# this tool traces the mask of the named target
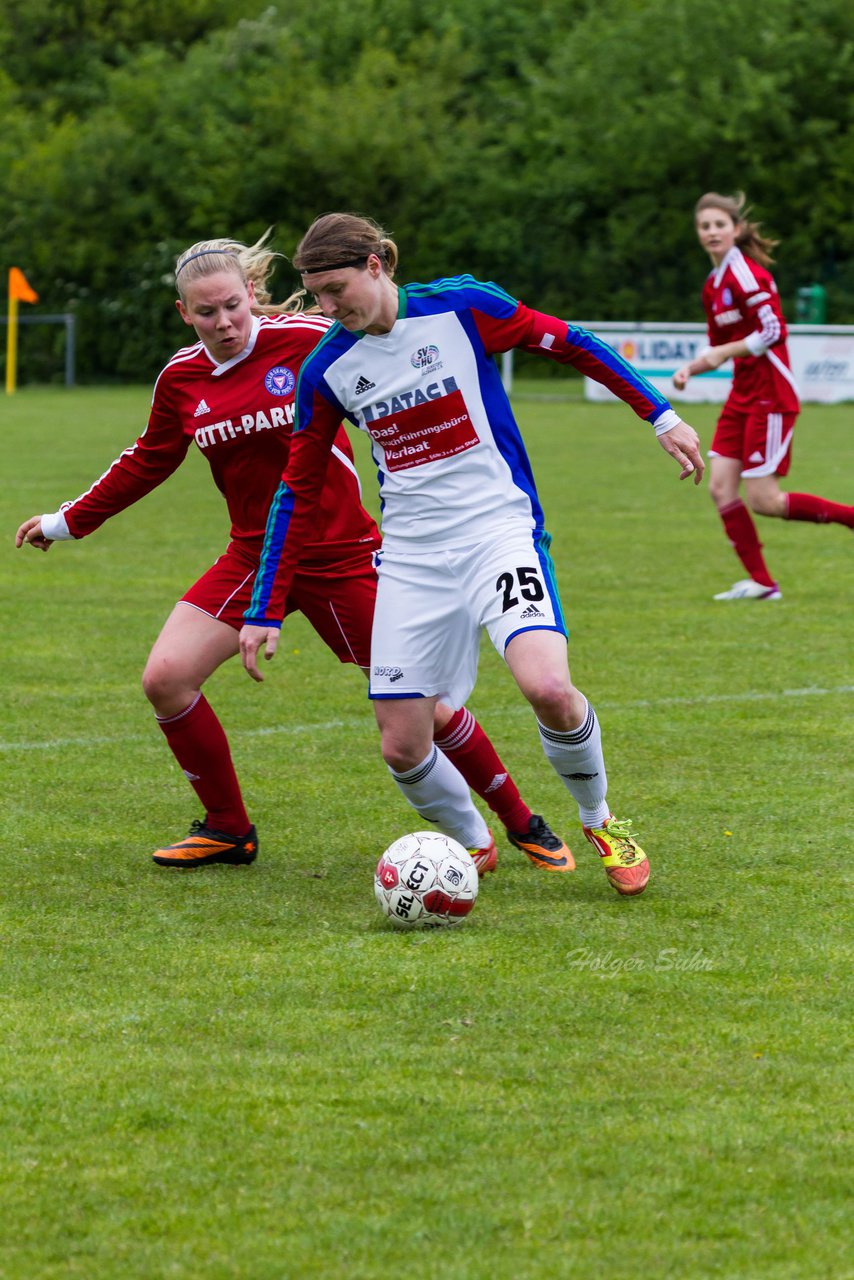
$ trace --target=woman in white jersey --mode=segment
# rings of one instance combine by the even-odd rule
[[[710,489],[728,539],[748,576],[714,597],[717,601],[781,599],[779,585],[767,567],[752,514],[819,523],[838,523],[854,529],[854,506],[836,503],[811,494],[783,492],[779,481],[789,473],[794,428],[800,405],[786,345],[787,330],[776,285],[770,270],[775,242],[761,235],[760,224],[747,218],[744,193],[727,197],[710,191],[699,199],[694,210],[698,240],[713,264],[702,291],[710,346],[672,375],[675,388],[683,390],[692,376],[717,369],[730,358],[735,363],[732,387],[718,421],[710,452]],[[740,496],[743,483],[746,502]]]
[[[575,366],[603,382],[643,416],[686,476],[700,480],[704,469],[696,434],[635,370],[591,334],[523,306],[498,287],[467,276],[398,288],[394,281],[397,247],[371,219],[334,213],[314,221],[293,260],[324,314],[337,322],[301,368],[290,462],[268,518],[264,557],[240,642],[245,666],[258,679],[257,654],[275,652],[284,597],[321,488],[326,456],[342,413],[370,435],[381,481],[383,543],[371,653],[371,682],[385,761],[418,812],[466,843],[472,808],[430,743],[430,724],[437,697],[460,706],[475,684],[479,634],[484,627],[535,711],[544,752],[577,802],[584,833],[598,851],[611,885],[624,896],[643,892],[650,866],[627,821],[616,820],[606,802],[606,779],[598,721],[585,696],[572,685],[567,664],[566,633],[543,518],[526,452],[492,356],[516,346]]]
[[[261,241],[250,247],[228,238],[198,242],[180,255],[175,266],[179,314],[199,340],[175,353],[156,381],[148,428],[84,494],[52,514],[31,517],[18,529],[16,543],[47,551],[54,541],[83,538],[167,479],[182,462],[193,442],[204,455],[228,506],[231,540],[226,550],[175,606],[154,645],[143,674],[143,686],[166,740],[204,809],[187,837],[152,853],[158,865],[188,869],[215,863],[248,864],[257,857],[257,833],[247,814],[225,732],[202,688],[215,669],[238,653],[238,639],[262,549],[267,512],[289,455],[295,386],[303,362],[331,327],[321,315],[271,305],[266,281],[277,256]],[[302,611],[338,660],[368,668],[376,582],[372,556],[379,545],[379,530],[360,502],[360,487],[345,430],[336,430],[321,496],[289,590],[284,612]],[[444,706],[436,708],[436,741],[454,773],[470,785],[502,821],[512,842],[536,865],[551,869],[567,859],[565,847],[541,816],[532,814],[487,736],[467,709]],[[497,849],[482,818],[470,847],[480,873],[494,869]]]

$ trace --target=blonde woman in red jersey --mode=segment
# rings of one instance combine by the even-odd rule
[[[787,329],[774,279],[770,272],[771,252],[777,243],[760,234],[760,224],[749,220],[743,193],[731,198],[713,192],[703,195],[694,207],[698,239],[714,266],[703,287],[703,303],[707,318],[710,346],[672,375],[675,388],[683,390],[691,376],[716,369],[729,359],[736,361],[732,389],[719,419],[712,443],[709,489],[728,537],[748,576],[714,597],[718,600],[780,600],[781,592],[765,561],[752,514],[819,523],[838,523],[854,529],[854,507],[812,495],[782,491],[779,480],[789,473],[794,425],[800,406],[786,346]],[[746,502],[741,498],[742,481]]]
[[[84,494],[52,514],[30,517],[17,530],[16,545],[48,550],[54,541],[80,539],[160,485],[181,464],[193,441],[208,460],[214,481],[225,498],[231,522],[229,547],[175,605],[150,653],[142,684],[171,750],[204,807],[204,819],[194,822],[188,838],[153,852],[157,864],[188,869],[214,863],[249,864],[257,857],[257,832],[246,811],[225,732],[201,689],[213,671],[239,652],[239,633],[251,595],[264,537],[267,513],[289,455],[296,382],[302,362],[331,326],[321,315],[301,312],[297,297],[275,308],[265,283],[278,255],[265,246],[265,237],[251,247],[226,238],[196,243],[178,258],[176,266],[177,308],[184,322],[195,330],[198,342],[175,353],[157,379],[147,429]],[[340,427],[334,443],[314,535],[301,558],[286,612],[302,612],[339,660],[368,669],[376,584],[373,556],[381,542],[375,522],[361,504],[359,482],[346,432]],[[468,710],[439,706],[435,721],[436,743],[503,822],[513,840],[536,865],[552,870],[570,870],[570,853],[539,815],[533,815],[482,729]],[[478,814],[480,826],[471,846],[480,873],[494,869],[497,856],[493,837]]]

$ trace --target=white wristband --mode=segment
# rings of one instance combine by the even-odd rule
[[[61,510],[54,513],[42,515],[40,518],[42,534],[49,541],[73,540],[73,536],[68,527],[64,512]]]
[[[653,424],[656,436],[660,436],[671,430],[683,421],[671,407],[661,413],[655,420]]]
[[[754,331],[747,336],[744,340],[746,346],[753,356],[759,356],[764,354],[769,348],[765,343],[760,333]]]

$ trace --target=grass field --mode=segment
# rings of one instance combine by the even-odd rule
[[[551,530],[571,637],[572,672],[601,715],[614,810],[635,820],[654,867],[649,891],[640,900],[617,899],[580,834],[574,805],[543,760],[531,719],[495,654],[485,649],[472,707],[492,735],[530,802],[568,837],[580,864],[574,877],[539,874],[501,839],[499,873],[484,883],[474,915],[457,931],[397,935],[382,922],[372,899],[372,868],[385,845],[417,823],[386,777],[362,678],[336,663],[296,619],[263,686],[252,685],[236,662],[216,674],[207,692],[228,730],[262,851],[257,865],[184,874],[156,869],[149,849],[184,833],[198,808],[157,729],[138,682],[148,649],[173,602],[225,544],[225,509],[197,455],[157,493],[80,545],[57,546],[46,556],[12,546],[18,522],[84,490],[145,423],[148,390],[22,391],[2,406],[2,814],[0,1126],[0,1277],[10,1280],[260,1280],[428,1278],[455,1280],[838,1279],[854,1275],[850,1230],[850,1028],[854,542],[848,530],[764,521],[761,533],[785,597],[778,605],[712,604],[711,595],[741,576],[705,490],[678,483],[674,466],[626,409],[542,398],[521,383],[516,397]],[[799,426],[792,487],[852,500],[853,407],[807,407]],[[689,413],[708,445],[714,409]]]

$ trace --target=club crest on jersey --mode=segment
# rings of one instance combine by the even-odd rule
[[[439,357],[439,349],[434,345],[429,345],[420,348],[413,352],[410,358],[411,363],[415,369],[424,369],[429,367],[435,363]]]
[[[268,371],[264,380],[265,387],[270,394],[277,396],[287,396],[293,392],[295,385],[295,377],[291,370],[284,366],[276,366]]]

